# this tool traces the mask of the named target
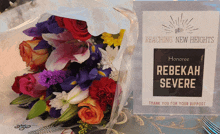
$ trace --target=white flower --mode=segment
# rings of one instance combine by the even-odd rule
[[[111,61],[113,61],[117,55],[119,49],[117,48],[119,47],[115,47],[114,50],[112,47],[108,46],[106,48],[106,52],[107,52],[109,57]]]
[[[79,86],[77,86],[73,88],[68,94],[68,95],[67,99],[70,104],[77,104],[84,100],[85,99],[89,96],[89,89],[87,89],[84,91],[83,92]]]
[[[53,106],[56,110],[61,109],[61,113],[63,113],[69,106],[69,102],[68,104],[66,97],[67,99],[67,94],[64,90],[62,93],[56,92],[52,93],[57,96],[55,97],[57,98],[52,99],[49,104],[50,104],[52,108]]]
[[[84,91],[83,92],[79,86],[77,86],[73,88],[68,94],[64,91],[62,93],[56,92],[52,93],[57,97],[50,101],[51,108],[52,107],[54,107],[56,110],[61,109],[61,114],[68,108],[70,104],[77,104],[84,100],[85,99],[89,96],[89,89],[87,89]]]
[[[113,79],[115,81],[119,80],[118,79],[118,77],[119,71],[117,70],[113,71],[111,71],[111,75],[110,73],[109,78]]]
[[[100,64],[103,65],[103,70],[106,69],[110,68],[114,71],[116,70],[112,63],[113,63],[114,60],[117,55],[118,51],[118,47],[114,47],[116,48],[114,49],[109,46],[107,46],[106,49],[106,51],[100,48],[99,49],[102,54],[102,58]]]
[[[66,129],[60,134],[76,134],[70,129]]]

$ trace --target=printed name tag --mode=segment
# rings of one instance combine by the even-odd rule
[[[215,11],[144,11],[142,18],[143,23],[142,28],[142,105],[172,106],[200,106],[211,107],[213,104],[214,84],[218,38],[219,20],[219,13]]]

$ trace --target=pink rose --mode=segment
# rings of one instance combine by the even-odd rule
[[[17,76],[15,79],[15,81],[12,87],[12,90],[16,92],[17,93],[22,93],[30,96],[36,98],[41,96],[45,94],[47,87],[42,86],[38,81],[39,80],[38,75],[39,77],[39,73],[37,74],[29,74],[31,73],[21,76]]]

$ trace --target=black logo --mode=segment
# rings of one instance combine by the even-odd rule
[[[194,27],[192,23],[194,18],[189,19],[185,19],[183,16],[183,12],[181,15],[181,16],[175,19],[171,16],[170,17],[171,20],[166,24],[164,24],[162,25],[164,30],[167,34],[171,33],[175,33],[176,34],[181,33],[183,32],[188,33],[190,34],[199,29],[199,28]]]
[[[17,125],[13,128],[20,129],[18,130],[22,131],[27,128],[30,128],[32,126],[30,125],[26,125],[20,124],[22,125]]]

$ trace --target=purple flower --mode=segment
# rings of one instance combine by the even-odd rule
[[[90,67],[94,67],[93,68],[97,66],[97,63],[99,63],[101,59],[102,56],[101,53],[98,48],[103,48],[103,44],[97,44],[99,45],[94,45],[90,46],[89,51],[90,49],[90,56],[88,60],[86,61],[86,65]]]
[[[53,33],[58,34],[63,32],[64,30],[64,28],[59,27],[55,19],[55,16],[51,16],[48,20],[40,23],[37,23],[36,26],[38,29],[39,33]]]
[[[77,85],[77,80],[76,82],[77,78],[78,77],[72,76],[68,77],[67,80],[66,78],[64,82],[60,84],[61,88],[65,91],[68,92],[72,89]]]
[[[23,31],[23,33],[29,36],[36,37],[41,37],[43,33],[53,33],[58,34],[64,32],[64,28],[60,28],[57,23],[55,19],[55,16],[51,16],[47,21],[41,22],[36,24],[36,27],[32,27]]]
[[[53,94],[54,91],[55,93],[55,91],[51,85],[46,91],[46,97],[47,97]]]
[[[58,118],[62,115],[60,113],[61,109],[57,110],[55,108],[51,108],[49,113],[51,117],[56,118]]]
[[[39,74],[39,83],[43,86],[47,87],[48,89],[51,85],[55,85],[59,83],[62,83],[66,77],[66,71],[61,70],[57,71],[47,71],[45,70]]]
[[[85,69],[84,70],[80,70],[78,74],[75,76],[71,76],[64,80],[64,82],[60,84],[61,88],[65,91],[68,92],[72,90],[76,85],[79,85],[81,89],[82,90],[84,91],[85,90],[91,85],[93,80],[99,80],[103,77],[108,77],[111,72],[111,69],[99,70],[95,68],[94,68],[90,71],[89,71]]]
[[[94,79],[99,80],[103,77],[109,77],[110,74],[112,70],[113,69],[109,68],[104,70],[99,69],[101,70],[97,70],[97,77]]]
[[[43,33],[53,33],[58,34],[64,32],[64,28],[60,28],[57,23],[55,19],[55,16],[51,16],[47,21],[41,22],[36,24],[36,27],[32,27],[23,31],[23,33],[29,36],[34,37],[41,37]],[[47,42],[48,41],[43,40],[33,49],[35,50],[47,48],[51,47],[50,46]]]
[[[48,42],[43,39],[39,42],[39,44],[33,49],[35,50],[44,49],[52,47],[48,44]]]
[[[89,73],[88,71],[84,69],[85,70],[80,70],[78,74],[75,76],[71,76],[66,79],[65,80],[64,82],[60,84],[61,88],[65,91],[68,92],[72,90],[76,85],[79,85],[83,91],[87,89],[87,88],[81,84],[85,83],[88,79],[89,81],[89,76],[88,78]],[[82,87],[80,86],[82,85]]]

